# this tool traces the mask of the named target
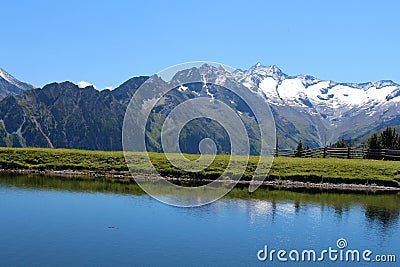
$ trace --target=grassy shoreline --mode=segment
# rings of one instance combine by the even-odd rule
[[[328,189],[333,186],[325,185],[360,185],[359,189],[364,190],[364,187],[382,186],[400,189],[400,166],[398,162],[375,160],[324,158],[291,158],[279,157],[274,159],[273,164],[266,180],[266,184],[284,187],[304,187],[316,185],[320,188]],[[123,151],[94,151],[67,149],[23,148],[0,148],[0,168],[2,172],[28,173],[51,174],[69,176],[107,177],[111,179],[128,182],[132,179],[125,161]],[[163,154],[150,153],[150,157],[153,164],[164,176],[185,182],[196,181],[209,181],[214,179],[222,173],[230,159],[230,155],[218,155],[209,168],[191,175],[172,166]],[[134,153],[135,162],[134,167],[139,175],[148,173],[145,154],[141,153]],[[258,160],[258,157],[250,157],[246,171],[242,178],[244,184],[250,180]],[[196,159],[198,155],[185,155],[190,159]]]

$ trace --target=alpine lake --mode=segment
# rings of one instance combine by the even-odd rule
[[[33,175],[15,175],[1,174],[0,182],[0,266],[315,266],[399,266],[400,258],[400,193],[354,193],[314,191],[289,191],[281,189],[263,188],[252,194],[247,193],[247,188],[236,188],[225,197],[211,204],[194,208],[182,208],[166,205],[143,193],[137,185],[112,183],[104,179],[88,181],[84,179]]]

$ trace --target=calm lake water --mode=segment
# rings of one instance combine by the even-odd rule
[[[256,199],[225,198],[212,204],[198,208],[180,208],[168,206],[140,193],[138,189],[123,185],[114,185],[104,182],[70,181],[54,177],[24,176],[4,176],[0,177],[0,266],[309,266],[314,264],[320,266],[400,266],[400,198],[399,194],[383,195],[308,193],[298,193],[276,190],[272,191],[266,190],[255,195]],[[344,237],[348,246],[340,251],[355,250],[371,250],[370,260],[377,255],[397,255],[397,263],[360,262],[356,264],[342,261],[331,262],[326,254],[323,262],[281,262],[275,258],[262,262],[257,259],[257,253],[267,245],[269,250],[287,250],[286,259],[290,250],[297,250],[301,254],[304,249],[312,249],[318,253],[330,247],[339,251],[336,241]],[[233,195],[242,195],[240,190]]]

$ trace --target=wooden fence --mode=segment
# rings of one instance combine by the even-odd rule
[[[310,149],[306,149],[299,151],[295,150],[283,149],[275,150],[275,156],[295,157],[310,158],[329,158],[327,157],[341,158],[354,159],[352,158],[375,159],[400,160],[400,150],[381,149],[357,148],[353,147],[339,148],[322,147],[318,148]]]

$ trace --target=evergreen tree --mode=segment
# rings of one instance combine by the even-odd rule
[[[382,146],[384,147],[382,148],[393,149],[398,149],[399,147],[399,136],[395,129],[393,128],[387,127],[382,133],[380,136]]]
[[[346,142],[342,136],[342,139],[333,145],[334,148],[346,148],[347,146]]]
[[[396,132],[396,129],[388,127],[379,135],[379,136],[375,133],[371,135],[371,136],[368,140],[368,145],[370,149],[382,149],[380,148],[389,149],[400,149],[400,138],[399,133]]]
[[[381,148],[381,145],[379,141],[378,135],[375,132],[368,140],[368,147],[371,149],[377,149]]]
[[[303,153],[303,149],[304,151],[302,141],[300,140],[296,149],[295,156],[297,157],[301,157]]]

